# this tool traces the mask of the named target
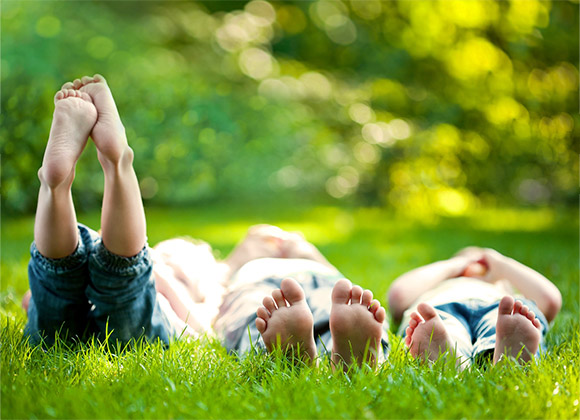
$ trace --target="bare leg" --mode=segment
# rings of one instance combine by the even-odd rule
[[[84,76],[81,80],[77,79],[72,83],[64,86],[74,88],[89,95],[92,99],[98,112],[98,120],[90,134],[98,150],[98,157],[104,172],[105,183],[101,221],[101,232],[103,243],[108,250],[115,254],[122,256],[132,256],[138,254],[146,243],[146,222],[137,177],[133,168],[133,151],[128,145],[124,129],[110,90],[104,78],[98,74],[93,77]]]
[[[510,296],[504,296],[500,302],[498,310],[499,312],[496,327],[496,344],[493,361],[495,365],[503,356],[511,357],[521,362],[526,362],[532,359],[538,350],[541,336],[540,329],[540,323],[533,312],[519,301]]]
[[[354,363],[360,364],[368,363],[372,366],[376,366],[382,333],[382,325],[386,317],[385,309],[380,304],[378,300],[374,300],[371,290],[364,290],[358,286],[353,286],[350,281],[344,279],[338,281],[332,290],[332,306],[330,318],[330,327],[333,340],[332,361],[335,366],[342,365],[345,370]]]
[[[50,258],[63,258],[73,253],[78,245],[78,237],[77,222],[71,192],[71,188],[74,177],[75,165],[85,146],[90,132],[95,124],[97,117],[97,112],[89,95],[72,89],[61,89],[55,96],[55,110],[48,143],[44,156],[42,166],[38,173],[41,184],[36,215],[34,233],[35,241],[38,251],[44,256]]]
[[[256,326],[263,339],[268,351],[272,351],[279,346],[287,352],[292,352],[308,361],[313,362],[317,354],[313,333],[313,316],[306,302],[303,289],[294,279],[286,278],[281,282],[281,288],[274,291],[271,297],[266,297],[263,302],[264,306],[259,308],[257,312]]]

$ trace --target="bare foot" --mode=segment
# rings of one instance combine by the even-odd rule
[[[432,306],[426,303],[422,303],[418,305],[416,312],[411,313],[411,319],[406,330],[405,344],[409,347],[410,354],[415,358],[419,357],[423,360],[429,360],[433,361],[438,359],[440,355],[451,349],[452,350],[454,346],[440,317]]]
[[[49,139],[45,152],[42,166],[39,172],[39,178],[50,188],[55,188],[63,184],[70,188],[74,177],[74,168],[87,142],[89,134],[95,124],[97,117],[97,112],[89,94],[72,89],[63,89],[54,96],[55,107]]]
[[[364,290],[358,286],[353,286],[349,280],[341,279],[335,285],[332,292],[332,306],[330,318],[330,328],[333,341],[332,360],[334,366],[342,365],[345,370],[353,363],[360,365],[365,362],[371,365],[376,366],[382,333],[382,325],[386,317],[385,309],[380,304],[378,300],[374,300],[371,290]]]
[[[504,296],[500,302],[498,310],[498,318],[496,326],[496,344],[493,360],[495,365],[503,356],[511,357],[521,362],[526,362],[532,359],[538,350],[541,337],[540,329],[541,325],[533,312],[519,300],[514,301],[513,296]]]
[[[118,163],[125,154],[132,155],[128,146],[124,127],[122,123],[114,100],[111,92],[104,77],[96,73],[93,77],[85,76],[80,79],[75,79],[74,82],[65,84],[62,88],[73,88],[90,95],[98,113],[98,118],[91,133],[91,137],[95,143],[101,163],[107,162]]]
[[[262,337],[267,348],[270,352],[279,347],[287,352],[291,352],[311,362],[315,360],[317,352],[313,334],[313,317],[311,311],[306,302],[303,288],[293,279],[287,278],[282,281],[280,288],[272,292],[272,297],[266,297],[263,302],[263,306],[257,310],[256,326]]]

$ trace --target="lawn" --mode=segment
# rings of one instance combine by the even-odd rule
[[[565,304],[546,339],[547,351],[538,362],[521,367],[508,362],[496,367],[486,365],[459,372],[439,361],[432,366],[419,365],[409,358],[397,337],[391,336],[392,351],[387,361],[376,373],[366,369],[334,374],[325,362],[317,369],[289,364],[279,356],[251,355],[241,360],[227,353],[216,340],[181,341],[166,350],[154,345],[142,344],[124,353],[95,342],[68,348],[61,346],[47,350],[31,347],[21,339],[25,316],[18,304],[27,287],[26,262],[33,229],[33,217],[2,218],[1,253],[1,418],[579,418],[579,368],[580,340],[578,266],[578,215],[568,211],[521,209],[478,210],[466,217],[421,219],[394,214],[380,209],[335,207],[236,206],[224,204],[201,208],[147,209],[149,240],[151,244],[172,236],[186,235],[206,240],[213,245],[218,255],[225,256],[251,224],[266,222],[303,231],[346,276],[384,298],[390,283],[399,275],[411,268],[449,256],[461,247],[472,244],[492,247],[525,263],[552,279],[562,292]],[[98,213],[80,215],[79,221],[98,227]]]

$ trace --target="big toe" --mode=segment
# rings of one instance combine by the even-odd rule
[[[427,321],[437,316],[437,314],[434,308],[430,305],[426,303],[420,303],[417,308],[417,310],[426,322]]]
[[[93,77],[94,82],[98,83],[102,83],[107,84],[107,82],[103,75],[97,74],[96,73]]]
[[[512,312],[514,308],[514,298],[511,296],[504,296],[501,300],[499,304],[498,311],[500,315],[510,315]]]
[[[344,279],[340,279],[335,285],[332,292],[332,302],[335,303],[347,304],[350,298],[351,291],[352,287],[352,283],[348,280]]]
[[[285,298],[291,305],[304,299],[305,297],[304,291],[297,281],[291,278],[286,278],[282,280],[280,288]]]

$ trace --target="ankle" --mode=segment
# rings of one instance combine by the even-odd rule
[[[127,145],[118,153],[105,155],[104,153],[98,152],[98,158],[105,173],[110,172],[116,172],[131,168],[132,168],[133,164],[134,156],[134,151]]]

